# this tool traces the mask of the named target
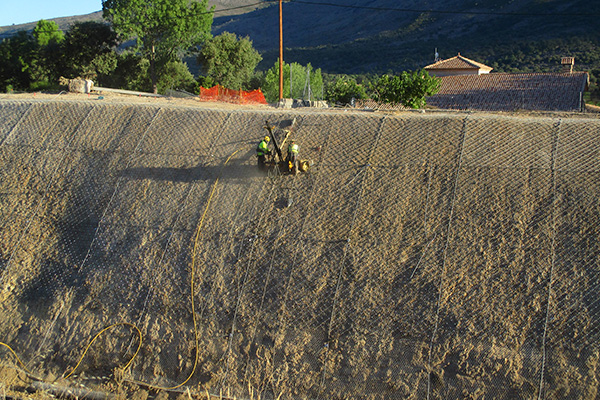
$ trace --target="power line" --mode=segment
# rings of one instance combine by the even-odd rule
[[[377,11],[386,11],[409,12],[419,13],[446,14],[473,15],[486,15],[509,16],[520,16],[543,17],[600,17],[600,14],[586,13],[534,13],[512,12],[475,11],[458,11],[444,10],[422,9],[411,9],[388,7],[383,7],[361,6],[309,1],[305,0],[287,0],[288,3],[294,3],[311,5],[337,7],[342,8],[359,9]]]

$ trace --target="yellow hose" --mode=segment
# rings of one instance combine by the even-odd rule
[[[139,340],[138,346],[133,356],[123,368],[124,369],[128,368],[132,362],[139,352],[142,342],[142,336],[141,332],[135,325],[125,322],[121,322],[109,326],[105,328],[95,335],[93,339],[89,343],[86,347],[83,353],[75,366],[71,370],[68,374],[67,374],[62,377],[66,378],[70,377],[80,365],[87,352],[96,339],[104,332],[117,326],[128,326],[133,328],[137,332]],[[0,346],[5,346],[15,358],[24,371],[31,376],[33,373],[29,370],[18,356],[14,350],[6,343],[0,342]]]
[[[195,360],[192,370],[187,378],[178,385],[170,387],[165,387],[154,385],[139,381],[131,380],[130,382],[147,387],[151,389],[166,390],[171,390],[179,388],[189,381],[195,373],[199,359],[199,345],[197,324],[194,297],[195,286],[194,282],[196,261],[196,256],[201,229],[212,200],[220,178],[217,178],[214,183],[205,208],[195,233],[194,246],[192,255],[191,278],[191,304],[194,329],[195,347]],[[242,149],[238,149],[228,157],[223,166],[227,165],[232,157]]]
[[[5,347],[10,351],[17,361],[18,363],[28,374],[32,375],[32,374],[27,368],[14,351],[8,344],[1,342],[0,341],[0,346],[4,346]]]
[[[96,339],[106,331],[113,328],[117,326],[129,326],[133,328],[137,332],[139,339],[138,346],[135,352],[131,358],[128,362],[123,368],[123,370],[127,369],[133,361],[139,352],[142,344],[142,334],[138,327],[133,324],[124,322],[111,325],[105,328],[95,335],[93,339],[89,342],[80,358],[75,366],[71,370],[68,374],[64,375],[63,378],[69,378],[75,371],[78,368],[87,352]]]
[[[179,388],[188,382],[192,377],[196,371],[199,359],[199,346],[197,322],[195,308],[194,296],[195,286],[194,282],[196,261],[196,256],[201,229],[217,187],[220,178],[217,178],[214,183],[205,208],[197,227],[195,234],[192,257],[191,276],[191,300],[192,316],[194,328],[195,348],[195,360],[192,370],[187,378],[178,385],[170,387],[163,387],[139,381],[129,380],[129,382],[135,383],[152,389],[165,390],[171,390]],[[121,322],[109,326],[103,329],[95,335],[93,339],[89,342],[77,363],[67,375],[66,371],[63,378],[68,378],[73,375],[81,363],[92,344],[105,332],[117,326],[128,326],[134,329],[137,333],[139,340],[137,349],[131,358],[122,369],[125,370],[131,365],[141,349],[142,341],[142,334],[140,330],[136,325],[125,322]],[[12,348],[7,344],[0,342],[0,346],[6,347],[12,354],[18,362],[28,374],[33,375],[27,368]],[[224,164],[226,166],[233,156],[242,149],[238,149],[228,157]]]

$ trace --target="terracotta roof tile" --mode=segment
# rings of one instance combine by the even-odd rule
[[[513,74],[497,73],[478,75],[466,75],[442,77],[441,87],[439,93],[427,99],[427,104],[441,109],[502,111],[525,110],[556,111],[579,111],[581,107],[581,95],[589,81],[589,75],[585,72],[575,72],[573,73],[545,73]]]
[[[468,69],[482,69],[490,72],[493,68],[469,59],[460,55],[455,56],[449,59],[439,61],[424,68],[425,70],[429,70]]]

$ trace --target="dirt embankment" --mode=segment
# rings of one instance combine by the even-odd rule
[[[60,100],[0,100],[0,221],[0,341],[12,348],[32,374],[49,381],[74,373],[56,382],[140,399],[154,392],[149,386],[188,388],[192,397],[212,393],[248,398],[589,398],[597,397],[599,266],[598,119],[565,115],[502,115],[440,112],[387,114],[337,111],[285,111],[268,108],[208,107],[194,103],[142,101]],[[313,161],[311,172],[293,177],[257,171],[254,150],[267,119],[281,132],[296,118],[293,136],[301,145],[301,157]],[[5,345],[0,348],[1,392],[27,386],[30,379],[12,367],[17,362]],[[184,395],[165,391],[159,396],[176,398]],[[137,327],[143,338],[138,353]]]

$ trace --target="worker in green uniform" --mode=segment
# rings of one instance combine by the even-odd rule
[[[271,154],[271,150],[269,148],[269,144],[270,140],[269,136],[265,136],[263,140],[260,141],[257,147],[258,167],[262,170],[266,169],[266,157]]]
[[[298,158],[299,148],[300,146],[293,140],[291,140],[289,145],[288,148],[288,164],[290,172],[294,173],[295,175],[298,171]]]

